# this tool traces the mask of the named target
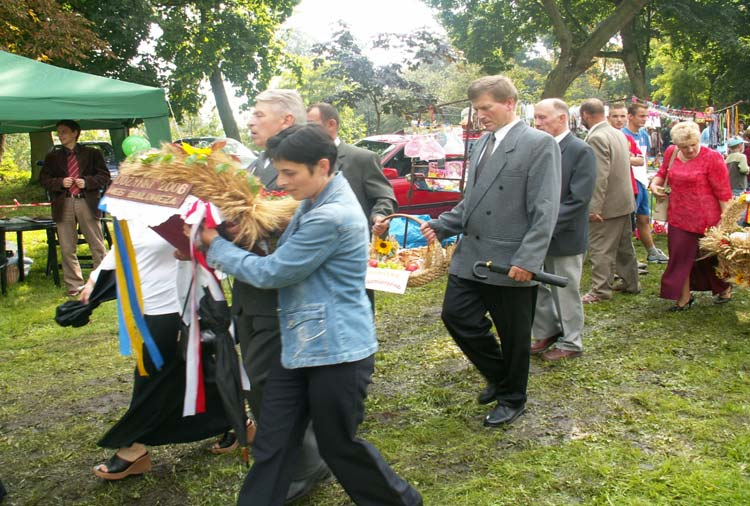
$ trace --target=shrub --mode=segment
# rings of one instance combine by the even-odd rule
[[[5,183],[25,183],[29,181],[30,177],[29,171],[19,169],[15,161],[10,152],[6,150],[3,154],[2,158],[0,161],[0,182]]]

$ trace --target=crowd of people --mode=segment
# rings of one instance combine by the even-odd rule
[[[484,418],[484,426],[499,427],[513,423],[525,411],[531,354],[552,362],[583,355],[584,306],[640,292],[640,277],[650,263],[667,263],[661,284],[661,297],[675,302],[670,311],[690,310],[694,291],[712,290],[715,304],[731,300],[731,286],[716,276],[712,259],[698,259],[698,240],[720,217],[735,188],[745,187],[748,169],[741,140],[731,142],[728,160],[700,143],[700,132],[695,122],[677,122],[658,173],[650,180],[646,167],[651,145],[645,126],[646,106],[610,104],[608,114],[602,100],[588,99],[579,107],[586,139],[571,132],[569,107],[561,99],[544,99],[534,107],[534,129],[516,116],[518,92],[507,76],[486,76],[471,83],[467,95],[486,134],[476,143],[468,161],[465,197],[455,208],[420,226],[429,242],[460,234],[449,270],[441,317],[452,338],[485,380],[476,397],[480,404],[493,404]],[[397,202],[375,154],[343,143],[338,137],[339,117],[333,105],[321,103],[305,108],[298,91],[278,89],[259,93],[249,126],[253,143],[264,150],[250,168],[268,190],[282,190],[301,203],[285,232],[246,251],[231,243],[231,226],[224,235],[206,226],[199,235],[209,265],[234,277],[232,313],[244,368],[251,386],[246,399],[258,429],[253,442],[253,464],[240,490],[238,505],[280,505],[304,496],[333,475],[357,505],[420,505],[420,493],[396,473],[374,446],[357,436],[377,352],[372,293],[364,290],[370,237],[387,232],[387,216],[396,210]],[[136,378],[130,409],[98,444],[117,450],[109,461],[94,468],[95,475],[112,481],[150,470],[147,446],[222,436],[212,448],[217,451],[237,446],[221,406],[209,391],[207,413],[183,419],[181,387],[185,369],[173,349],[179,323],[179,302],[172,272],[179,264],[156,234],[144,233],[135,248],[139,268],[154,275],[143,285],[146,319],[165,356],[165,368]],[[94,191],[97,179],[75,178],[80,152],[75,127],[62,121],[57,128],[66,151],[48,162],[46,185],[57,193],[65,212],[78,212],[76,189]],[[651,235],[649,192],[659,199],[668,196],[668,254],[657,248]],[[507,274],[489,272],[485,280],[473,275],[476,262],[509,266]],[[568,278],[565,287],[542,285],[535,279],[542,271]],[[581,277],[586,257],[591,263],[591,287],[581,296]],[[100,271],[116,267],[108,256],[83,289],[84,301]],[[632,238],[637,230],[647,263],[639,264]],[[70,292],[79,290],[79,278],[71,276]]]

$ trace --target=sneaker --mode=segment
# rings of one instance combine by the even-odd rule
[[[669,262],[669,257],[661,250],[657,248],[654,254],[649,253],[647,259],[648,262],[654,263],[658,263],[663,264]]]
[[[646,270],[647,268],[647,264],[642,262],[638,262],[637,265],[638,269],[641,270]]]

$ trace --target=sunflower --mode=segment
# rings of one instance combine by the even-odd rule
[[[380,239],[375,243],[375,248],[376,252],[382,255],[389,255],[394,248],[394,243],[388,240]]]

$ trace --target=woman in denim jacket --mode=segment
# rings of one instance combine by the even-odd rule
[[[254,462],[240,493],[238,504],[282,505],[291,479],[291,464],[309,419],[313,424],[321,455],[354,502],[359,505],[422,505],[420,494],[392,470],[372,445],[355,436],[363,417],[367,386],[371,381],[377,344],[371,307],[365,293],[365,280],[369,243],[367,221],[349,185],[341,174],[332,174],[336,156],[336,146],[319,125],[291,126],[268,141],[268,153],[279,173],[277,183],[301,204],[272,255],[262,257],[239,248],[210,228],[202,230],[201,239],[208,248],[207,260],[210,265],[256,287],[279,289],[279,314],[282,338],[281,362],[272,368],[265,388],[263,411],[253,449]]]

